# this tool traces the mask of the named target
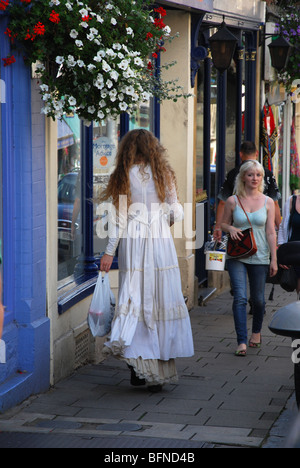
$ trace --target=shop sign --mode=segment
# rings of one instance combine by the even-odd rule
[[[93,145],[94,153],[94,171],[99,172],[99,170],[103,173],[108,172],[114,164],[117,150],[116,146],[113,141],[106,137],[101,137],[94,141]]]
[[[207,12],[213,12],[213,0],[169,0],[171,1],[166,1],[163,3],[169,3],[175,5],[180,5],[182,6],[200,10],[203,10]]]
[[[214,0],[214,13],[218,13],[222,14],[226,16],[226,13],[242,18],[246,18],[249,20],[253,20],[257,21],[264,22],[265,18],[265,3],[260,0],[227,0],[225,3],[224,0]]]

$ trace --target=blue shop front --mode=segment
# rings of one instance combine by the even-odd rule
[[[49,388],[50,371],[49,366],[50,340],[50,329],[49,320],[46,315],[46,201],[45,178],[45,122],[40,112],[41,107],[40,98],[36,81],[31,79],[31,70],[25,66],[21,56],[16,55],[14,66],[4,66],[3,60],[0,68],[1,92],[0,171],[0,237],[2,241],[2,254],[3,302],[5,306],[5,317],[2,343],[4,350],[1,355],[0,368],[0,413],[18,403],[34,393],[40,392]],[[1,56],[6,57],[11,54],[9,42],[4,34],[7,26],[7,18],[0,13],[0,36]]]

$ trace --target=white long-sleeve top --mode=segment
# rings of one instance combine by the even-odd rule
[[[289,228],[290,217],[291,213],[292,201],[293,196],[286,201],[283,211],[283,217],[282,222],[279,229],[278,238],[278,245],[280,245],[284,244],[288,242],[291,235],[291,231]]]
[[[181,221],[184,217],[183,207],[178,201],[176,187],[174,183],[171,189],[167,191],[165,202],[162,204],[157,195],[155,184],[150,165],[143,168],[139,165],[134,165],[130,170],[129,177],[130,175],[131,196],[132,204],[127,213],[127,199],[124,200],[123,206],[115,216],[110,216],[109,231],[109,241],[105,253],[109,255],[114,256],[120,240],[123,235],[131,235],[127,232],[129,220],[133,220],[144,225],[151,225],[155,227],[155,221],[161,216],[170,217],[174,222]],[[170,236],[169,228],[163,234]]]

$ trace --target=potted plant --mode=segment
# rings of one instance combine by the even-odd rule
[[[164,82],[161,73],[156,71],[155,64],[158,54],[165,51],[165,44],[171,40],[171,30],[166,24],[166,10],[161,7],[151,9],[151,0],[16,0],[12,1],[0,0],[0,10],[7,12],[9,16],[9,22],[5,34],[11,42],[11,46],[22,53],[1,58],[4,66],[13,66],[16,60],[24,59],[28,65],[36,64],[41,82],[40,87],[44,105],[42,112],[53,119],[60,118],[66,113],[75,112],[86,121],[101,121],[108,117],[115,117],[123,112],[132,112],[140,102],[147,101],[154,95],[161,99],[171,99],[175,100],[184,95],[182,88],[177,85],[176,81]]]

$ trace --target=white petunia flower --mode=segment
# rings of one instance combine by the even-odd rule
[[[57,56],[56,59],[56,63],[60,65],[62,65],[64,62],[64,57],[60,56]]]
[[[102,62],[102,69],[106,72],[112,71],[111,70],[111,68],[108,63],[104,60]]]
[[[135,65],[140,66],[142,67],[144,64],[143,60],[139,57],[135,57],[134,60]]]
[[[74,97],[70,97],[68,100],[68,101],[71,106],[75,106],[77,103],[76,99]]]
[[[119,77],[119,73],[117,71],[113,70],[114,71],[111,71],[110,75],[111,79],[112,79],[117,82]]]
[[[127,69],[129,65],[129,61],[124,59],[124,60],[121,61],[119,65],[119,68],[123,70],[127,70]]]
[[[126,111],[128,109],[128,105],[126,103],[122,102],[119,104],[119,107],[121,111]]]
[[[49,86],[45,84],[42,84],[40,87],[40,89],[44,92],[50,91],[49,90]]]
[[[72,29],[70,33],[70,37],[73,39],[76,39],[77,38],[79,33],[74,29]]]
[[[134,37],[134,33],[132,28],[131,27],[127,27],[129,28],[126,28],[127,34],[132,36],[133,37]]]
[[[76,65],[76,61],[74,57],[71,54],[70,56],[69,54],[68,59],[66,62],[68,67],[74,67]]]

